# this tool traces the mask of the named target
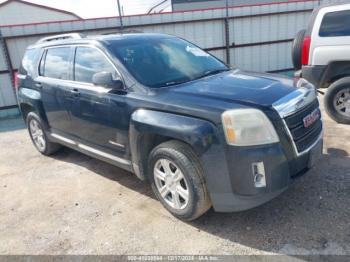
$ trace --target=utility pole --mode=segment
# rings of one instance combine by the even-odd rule
[[[119,17],[120,23],[120,28],[122,32],[123,29],[123,22],[122,15],[121,11],[120,0],[117,0],[118,8]]]
[[[229,0],[226,0],[226,17],[227,19],[229,15],[228,10],[229,4]]]
[[[226,55],[226,62],[229,66],[230,64],[230,47],[229,24],[229,8],[228,10],[229,4],[228,0],[226,0],[226,16],[224,21],[225,25],[225,37]]]

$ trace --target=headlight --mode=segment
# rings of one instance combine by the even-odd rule
[[[267,144],[275,143],[279,141],[278,136],[272,124],[265,114],[261,111],[256,109],[236,109],[225,111],[222,115],[222,121],[226,138],[227,143],[231,145],[242,146],[260,145]]]

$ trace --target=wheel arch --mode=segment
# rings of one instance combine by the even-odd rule
[[[30,104],[26,103],[20,103],[19,106],[19,108],[22,114],[22,116],[25,122],[27,117],[30,112],[34,112],[36,111],[34,107]]]
[[[23,119],[26,121],[26,120],[28,113],[33,112],[38,116],[40,117],[42,123],[45,130],[49,130],[49,126],[44,107],[43,106],[41,93],[37,90],[26,88],[20,88],[18,94],[18,102],[19,108],[22,114]]]
[[[41,101],[38,105],[38,103],[32,103],[29,101],[23,101],[19,102],[19,108],[21,112],[22,116],[22,117],[26,123],[27,115],[32,112],[36,114],[40,119],[44,129],[47,130],[50,128],[47,120],[45,112],[42,108]]]
[[[196,118],[175,114],[151,110],[139,109],[133,113],[131,118],[129,135],[131,155],[133,166],[135,173],[140,179],[145,180],[147,179],[147,164],[149,154],[153,148],[164,142],[171,140],[177,140],[187,144],[191,147],[198,156],[202,155],[210,148],[213,143],[218,143],[215,132],[215,127],[211,122]]]
[[[320,83],[320,87],[323,87],[328,88],[330,85],[336,81],[345,77],[349,77],[350,75],[350,61],[333,61],[327,66],[322,76],[321,82]]]

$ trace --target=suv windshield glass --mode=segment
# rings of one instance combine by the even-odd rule
[[[151,39],[146,42],[138,42],[130,41],[122,42],[116,41],[112,43],[112,50],[117,57],[134,77],[141,83],[150,87],[158,87],[169,86],[185,82],[203,77],[212,74],[216,74],[223,71],[230,70],[227,66],[215,58],[194,45],[181,39],[175,38],[165,38],[161,39]]]

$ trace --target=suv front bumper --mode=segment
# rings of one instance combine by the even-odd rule
[[[294,177],[305,173],[305,171],[315,165],[322,154],[323,140],[321,137],[308,151],[290,160],[284,153],[280,143],[262,147],[236,148],[230,148],[226,153],[228,158],[233,160],[227,161],[229,181],[232,190],[229,192],[210,192],[211,198],[215,211],[224,212],[230,212],[247,210],[265,203],[269,201],[285,191],[292,182]],[[254,181],[254,174],[252,168],[252,163],[261,162],[264,164],[265,171],[266,187],[256,187]]]

